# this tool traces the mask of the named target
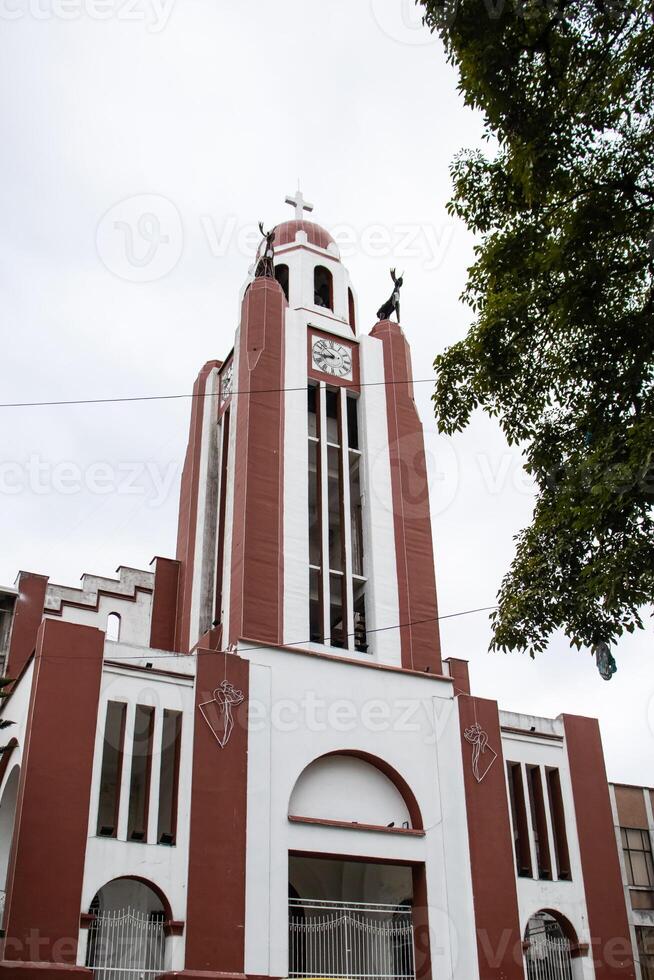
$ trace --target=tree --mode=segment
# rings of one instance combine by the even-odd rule
[[[520,446],[537,491],[532,523],[517,536],[516,556],[502,583],[493,620],[492,649],[540,652],[555,629],[562,628],[575,647],[614,642],[625,631],[643,627],[640,609],[654,599],[654,324],[653,319],[654,213],[654,6],[616,0],[512,0],[421,0],[427,26],[440,34],[466,104],[482,111],[491,152],[461,152],[450,165],[455,190],[448,206],[478,238],[463,297],[475,317],[466,338],[436,357],[435,411],[440,430],[451,434],[465,427],[476,407],[497,417],[509,443]]]
[[[2,700],[8,698],[10,694],[4,689],[13,683],[13,680],[6,678],[0,678],[0,706],[2,701]],[[14,724],[14,722],[8,720],[0,719],[0,731],[7,728]],[[0,746],[0,754],[8,750],[9,746],[5,745],[6,746]]]

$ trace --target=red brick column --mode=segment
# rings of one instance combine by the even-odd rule
[[[370,335],[379,338],[383,344],[384,372],[386,382],[387,414],[399,603],[400,623],[405,624],[400,631],[402,663],[404,667],[417,670],[429,669],[434,673],[442,673],[436,587],[428,486],[422,425],[414,401],[410,349],[399,324],[389,321],[381,321],[375,325]]]
[[[594,961],[597,980],[631,980],[636,977],[612,814],[599,725],[596,719],[567,715],[563,715],[567,753],[569,762],[591,942],[591,955]]]
[[[90,971],[76,967],[83,876],[89,820],[90,791],[105,634],[94,628],[46,619],[38,631],[26,740],[23,750],[13,842],[8,872],[0,980],[23,978],[50,980],[64,971],[91,975]]]
[[[178,591],[180,574],[180,561],[155,556],[154,589],[152,603],[150,646],[154,649],[169,651],[175,651]]]
[[[503,759],[499,716],[496,702],[462,695],[458,698],[472,878],[480,980],[523,980],[524,975],[514,855]],[[497,753],[497,757],[480,783],[472,772],[473,746],[465,737],[465,731],[478,723],[488,737],[488,749],[479,757],[480,774],[484,771],[490,760],[489,748]]]
[[[43,615],[48,577],[21,571],[18,578],[18,587],[19,593],[16,603],[7,663],[7,677],[17,678],[25,666],[35,649],[37,634]]]
[[[243,973],[245,952],[245,880],[246,860],[248,709],[249,681],[249,662],[238,657],[200,648],[197,659],[196,700],[194,732],[187,912],[186,917],[186,958],[184,975],[200,973],[230,975]],[[245,696],[242,705],[234,711],[234,728],[227,744],[222,749],[198,705],[213,700],[215,688],[225,679]]]
[[[262,278],[254,281],[247,290],[242,308],[238,362],[238,389],[236,406],[236,440],[230,595],[229,640],[236,641],[243,637],[264,642],[283,643],[283,462],[284,440],[285,314],[287,303],[281,286],[274,279]]]
[[[212,360],[205,364],[194,384],[189,437],[182,474],[180,493],[176,557],[179,563],[179,574],[174,649],[186,653],[199,637],[190,637],[193,582],[193,573],[197,528],[198,497],[202,489],[200,485],[203,427],[206,397],[207,381],[214,368],[220,369],[222,362]],[[217,398],[214,405],[214,415],[217,416]]]

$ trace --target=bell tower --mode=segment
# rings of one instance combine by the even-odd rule
[[[196,382],[189,446],[183,476],[177,557],[180,564],[177,645],[189,652],[210,629],[221,626],[222,643],[242,641],[307,649],[340,657],[359,658],[408,669],[441,673],[434,565],[423,435],[413,396],[410,350],[400,324],[386,319],[375,324],[369,334],[360,334],[356,294],[333,237],[323,228],[305,218],[313,209],[299,191],[285,200],[296,210],[293,219],[275,226],[271,255],[255,264],[246,283],[234,348],[222,361],[208,362]]]

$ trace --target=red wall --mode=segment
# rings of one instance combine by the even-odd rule
[[[229,630],[231,641],[247,638],[262,642],[283,643],[283,507],[284,397],[284,346],[286,300],[282,288],[274,279],[262,278],[254,281],[248,289],[243,302],[240,333],[236,427],[235,473],[231,568]]]
[[[27,572],[20,572],[18,583],[19,595],[16,601],[7,665],[7,677],[17,678],[34,651],[36,644],[37,632],[42,621],[48,577]]]
[[[4,925],[5,931],[0,976],[26,975],[21,962],[44,962],[75,966],[81,905],[82,882],[89,820],[90,789],[105,634],[94,628],[46,619],[38,634],[26,740],[23,750],[14,835],[8,875]],[[41,967],[38,974],[42,978],[49,972]]]
[[[190,636],[193,571],[197,526],[198,496],[200,492],[200,471],[202,440],[202,427],[206,401],[205,394],[209,375],[213,369],[222,367],[220,361],[209,361],[204,366],[194,383],[189,438],[181,480],[176,557],[180,564],[176,624],[175,649],[180,652],[188,652],[190,648],[199,638]],[[214,416],[217,417],[217,404],[214,404]]]
[[[509,809],[506,788],[498,708],[496,702],[462,695],[458,698],[466,800],[480,980],[523,980],[524,975],[515,868]],[[478,783],[472,772],[472,745],[464,738],[464,731],[478,722],[488,736],[488,744],[498,755],[483,781]],[[483,754],[479,765],[485,766]]]
[[[376,323],[370,335],[380,339],[383,345],[384,373],[388,383],[386,389],[389,445],[399,599],[401,652],[403,667],[422,671],[428,667],[434,673],[441,673],[440,639],[428,487],[422,426],[414,403],[410,349],[399,324],[389,321]]]
[[[193,754],[185,973],[202,971],[242,974],[244,969],[245,919],[245,859],[247,804],[247,711],[249,687],[249,662],[236,656],[199,649],[197,660],[196,705]],[[213,692],[225,678],[243,693],[246,699],[234,715],[235,725],[230,739],[222,749],[198,708],[200,704],[213,699]]]
[[[593,956],[597,980],[635,978],[628,923],[599,725],[596,719],[564,715],[565,736],[572,783],[572,787]]]

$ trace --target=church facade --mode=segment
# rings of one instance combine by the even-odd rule
[[[507,713],[491,700],[475,696],[465,660],[442,656],[422,427],[413,399],[410,350],[400,324],[387,318],[362,332],[354,287],[328,232],[306,219],[300,197],[295,219],[277,226],[271,247],[246,282],[233,350],[204,365],[195,384],[180,500],[176,558],[156,557],[147,571],[120,567],[114,580],[85,574],[77,590],[24,571],[0,596],[0,647],[13,688],[1,714],[15,722],[0,762],[0,899],[3,903],[0,977],[50,980],[75,974],[107,980],[151,980],[162,975],[195,978],[349,977],[353,980],[555,980],[650,978],[646,945],[654,935],[651,795],[642,789],[635,835],[622,839],[615,793],[607,784],[598,722],[570,715],[547,719]],[[635,851],[639,886],[629,882],[625,855]]]

